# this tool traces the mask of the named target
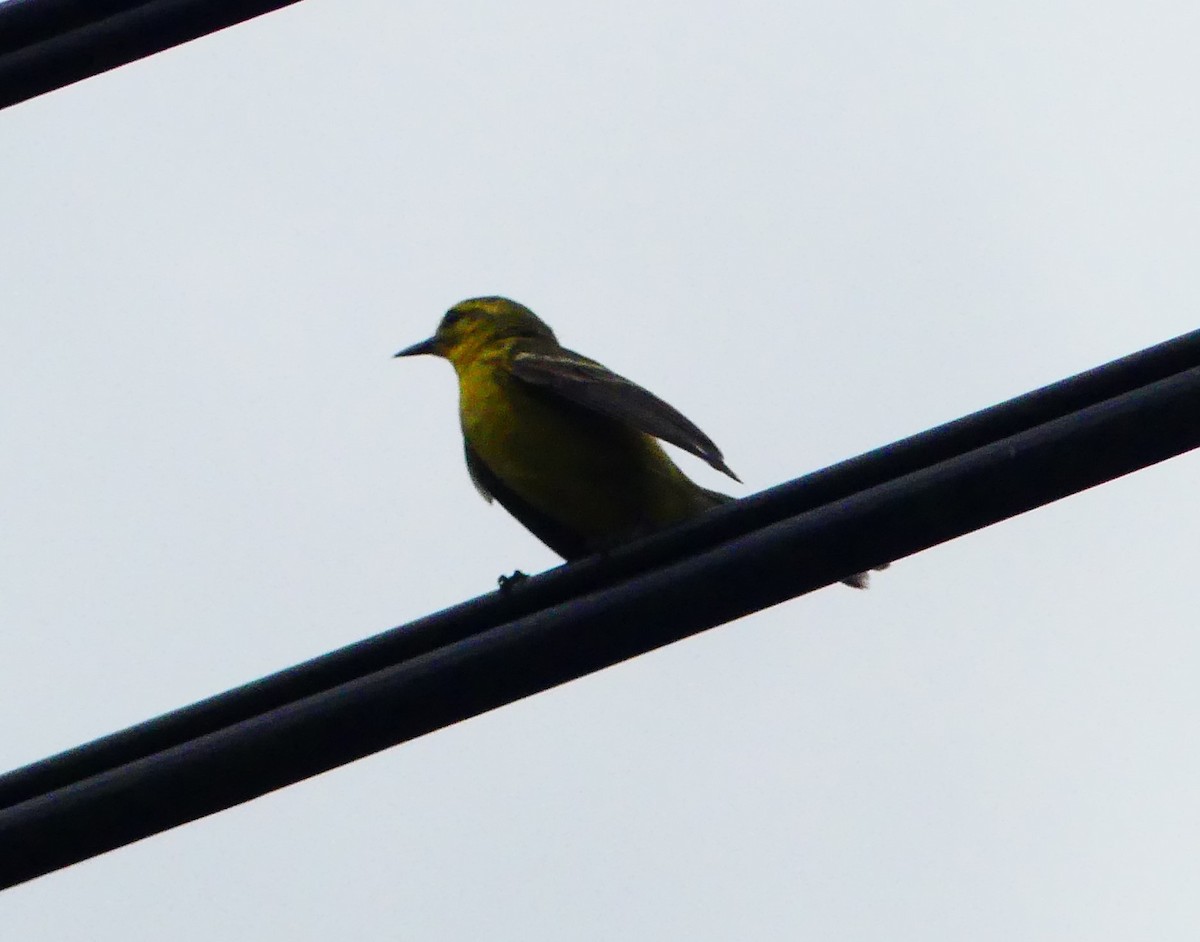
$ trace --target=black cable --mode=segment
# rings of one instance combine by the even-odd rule
[[[9,0],[0,4],[0,109],[291,4],[296,0],[95,0]]]
[[[10,0],[0,5],[0,56],[21,49],[142,5],[145,0],[36,0]]]
[[[1196,331],[898,442],[724,506],[688,524],[614,552],[609,558],[588,560],[545,573],[522,584],[518,592],[482,596],[184,708],[0,776],[0,808],[4,808],[256,716],[264,712],[411,659],[442,646],[581,595],[594,592],[635,575],[944,460],[1190,368],[1200,367],[1200,331]],[[886,553],[870,563],[884,562]]]
[[[429,649],[410,648],[405,657],[307,696],[300,696],[27,799],[0,812],[0,887],[19,882],[202,816],[830,583],[884,561],[898,558],[1200,446],[1200,364],[1171,371],[1197,354],[1195,334],[729,506],[696,523],[614,556],[617,568],[645,553],[676,554],[677,560],[624,579],[609,575],[606,585],[518,617],[513,613],[560,580],[593,578],[607,567],[595,560],[535,577],[506,595],[486,597],[415,623],[417,637],[441,619],[443,631],[485,607],[502,622],[506,605],[510,620]],[[697,536],[732,530],[777,500],[799,506],[818,495],[829,502],[728,539],[702,544]],[[292,673],[287,672],[197,705],[210,716],[227,698],[240,702]],[[953,453],[873,485],[861,483],[875,473],[912,464],[941,450]],[[361,657],[406,639],[403,628],[349,649]],[[92,745],[54,758],[81,762]],[[167,716],[168,725],[185,721],[191,708]],[[1026,426],[1008,437],[994,434],[1014,424]],[[1102,397],[1081,408],[1088,390]],[[303,674],[327,659],[293,669]],[[161,720],[134,729],[146,734]],[[102,749],[125,733],[94,744]],[[858,492],[837,492],[852,482]],[[968,450],[974,437],[989,439]]]

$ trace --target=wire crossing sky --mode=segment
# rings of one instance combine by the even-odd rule
[[[584,585],[574,594],[559,590],[557,604],[537,608],[555,596],[554,573],[508,587],[307,665],[303,665],[0,779],[10,804],[0,811],[0,885],[10,885],[206,815],[626,659],[944,541],[1200,446],[1200,331],[816,474],[839,498],[794,517],[782,517],[750,531],[741,518],[762,517],[762,506],[812,499],[809,479],[792,482],[715,518],[664,534],[649,551],[670,561],[664,568],[640,570],[626,558],[596,558],[575,581]],[[914,454],[937,455],[950,442],[1024,424],[1026,428],[945,460],[919,465]],[[365,662],[355,677],[321,690],[317,677],[336,677],[354,662]],[[909,451],[907,474],[888,480],[883,470]],[[23,783],[58,777],[42,794],[21,793]],[[855,476],[880,480],[861,494],[847,487]],[[797,564],[798,547],[812,553],[807,565]],[[709,534],[722,532],[740,535],[719,543]],[[648,554],[635,545],[625,557]],[[255,714],[251,704],[276,705]]]

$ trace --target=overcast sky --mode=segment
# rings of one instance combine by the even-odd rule
[[[428,335],[447,306],[467,296],[503,292],[533,307],[566,342],[668,398],[717,440],[749,493],[1195,328],[1200,317],[1200,10],[1194,2],[993,4],[427,3],[311,0],[0,113],[0,441],[0,767],[13,768],[489,590],[500,572],[550,568],[557,558],[472,489],[461,460],[452,371],[442,361],[391,361],[393,351]],[[1194,940],[1200,923],[1200,662],[1196,596],[1199,459],[1192,454],[897,563],[867,594],[834,587],[1,894],[4,937],[30,942],[286,939],[489,940]],[[709,486],[729,484],[696,460],[684,467]]]

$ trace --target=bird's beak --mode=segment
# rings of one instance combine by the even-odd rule
[[[440,355],[439,353],[436,336],[430,338],[405,348],[393,355],[396,357],[403,357],[421,355]]]

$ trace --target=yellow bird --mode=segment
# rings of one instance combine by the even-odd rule
[[[431,338],[401,350],[394,356],[433,355],[449,359],[457,374],[460,396],[459,407],[467,467],[473,482],[486,501],[497,500],[527,529],[568,562],[594,554],[705,512],[734,498],[696,485],[668,456],[657,440],[674,444],[738,481],[714,442],[680,412],[648,391],[590,359],[560,346],[552,330],[527,307],[500,296],[465,299],[447,312]],[[847,584],[865,588],[866,573],[846,579]]]

